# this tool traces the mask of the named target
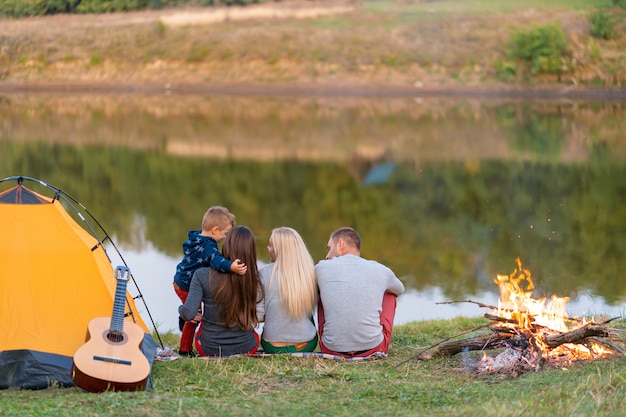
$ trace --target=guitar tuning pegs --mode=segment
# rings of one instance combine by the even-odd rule
[[[115,275],[116,279],[120,279],[127,280],[129,279],[130,271],[128,267],[124,266],[117,266],[115,270]]]

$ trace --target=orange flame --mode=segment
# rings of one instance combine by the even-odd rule
[[[564,318],[567,317],[565,307],[570,297],[558,297],[554,294],[547,304],[546,298],[534,299],[531,294],[534,287],[530,271],[523,268],[519,256],[516,260],[517,268],[509,275],[498,275],[494,282],[500,286],[500,296],[497,315],[509,319],[517,320],[519,328],[526,330],[532,330],[533,324],[535,324],[559,331],[568,331]]]
[[[530,271],[522,267],[522,263],[519,256],[516,260],[517,267],[510,275],[498,275],[494,281],[500,287],[500,295],[498,308],[494,313],[499,317],[510,321],[508,326],[518,331],[525,331],[535,335],[534,339],[539,346],[550,355],[563,355],[563,351],[570,352],[573,356],[588,355],[600,352],[609,352],[599,345],[593,344],[592,348],[593,352],[585,346],[570,344],[563,345],[556,349],[546,349],[541,336],[552,333],[565,332],[569,331],[568,323],[576,322],[578,325],[585,324],[584,321],[568,317],[565,307],[570,297],[560,297],[553,295],[550,300],[546,302],[546,296],[535,300],[532,296],[534,286]]]

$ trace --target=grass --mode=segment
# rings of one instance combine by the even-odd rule
[[[424,87],[481,85],[514,81],[514,77],[503,76],[501,63],[508,61],[507,40],[520,28],[556,23],[562,26],[568,38],[569,70],[561,79],[563,84],[621,86],[626,83],[626,71],[622,51],[626,50],[626,35],[610,41],[596,39],[592,48],[587,14],[599,6],[609,5],[611,0],[558,0],[550,2],[531,0],[521,2],[494,0],[449,0],[421,2],[365,1],[348,14],[300,20],[292,19],[227,21],[208,25],[168,26],[161,20],[112,26],[95,25],[83,27],[68,24],[57,27],[52,21],[20,31],[7,32],[0,37],[0,60],[5,80],[17,80],[66,82],[74,80],[101,82],[168,82],[202,83],[209,74],[212,82],[266,83],[289,82],[298,83],[412,86],[419,81]],[[36,75],[19,59],[20,55],[46,58],[38,64],[39,71]],[[527,83],[559,83],[555,78],[532,75]],[[90,61],[94,55],[111,65],[94,65]],[[617,31],[624,31],[626,23],[621,23]],[[328,1],[318,1],[315,5],[332,4]],[[70,62],[63,58],[70,55],[76,58]],[[72,19],[90,18],[75,15]]]
[[[418,361],[411,359],[419,346],[427,346],[485,322],[481,319],[458,318],[451,320],[437,320],[412,323],[396,327],[392,348],[387,359],[364,362],[352,362],[282,356],[220,360],[185,359],[171,362],[155,362],[153,370],[154,387],[146,392],[89,394],[75,388],[54,388],[38,391],[23,391],[12,389],[0,391],[0,407],[4,415],[17,416],[227,416],[374,416],[381,415],[413,416],[523,416],[619,416],[626,404],[626,358],[584,363],[561,369],[547,369],[514,378],[473,376],[464,370],[462,358],[438,359],[427,361]],[[177,344],[177,335],[163,334],[164,343]]]
[[[586,10],[591,7],[610,6],[611,0],[556,0],[548,2],[541,0],[507,1],[497,0],[465,0],[463,1],[418,1],[414,3],[410,1],[400,2],[383,1],[379,2],[366,2],[366,8],[373,12],[386,13],[390,10],[403,11],[403,15],[420,16],[431,18],[444,17],[453,14],[469,15],[480,14],[501,14],[522,12],[532,10],[550,10],[554,11],[565,10]]]

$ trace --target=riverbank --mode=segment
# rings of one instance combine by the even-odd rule
[[[497,1],[385,2],[356,2],[334,0],[314,2],[296,1],[255,5],[244,8],[213,8],[135,12],[103,15],[61,15],[12,20],[0,20],[0,91],[151,91],[177,93],[204,92],[238,94],[277,94],[408,95],[486,95],[590,97],[623,96],[626,77],[626,38],[605,41],[591,38],[586,16],[596,3],[590,0],[571,6],[562,1],[546,4],[533,0],[521,5],[502,5]],[[504,81],[499,69],[510,60],[507,54],[507,39],[518,29],[557,22],[568,37],[572,66],[563,76],[543,75]]]

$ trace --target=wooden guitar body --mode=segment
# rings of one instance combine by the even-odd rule
[[[74,354],[72,370],[72,378],[77,386],[91,392],[145,390],[151,369],[150,363],[141,350],[141,346],[145,333],[143,329],[134,323],[124,320],[124,306],[126,298],[126,284],[128,280],[129,272],[127,267],[118,266],[116,270],[117,285],[112,317],[100,317],[92,319],[88,325],[87,340]]]
[[[88,341],[75,352],[72,373],[72,377],[76,385],[90,392],[119,391],[133,391],[145,389],[150,371],[150,364],[141,350],[141,345],[144,335],[143,329],[134,323],[124,323],[124,333],[120,337],[113,335],[111,341],[109,336],[110,332],[109,326],[110,318],[106,317],[92,319],[88,326]]]

